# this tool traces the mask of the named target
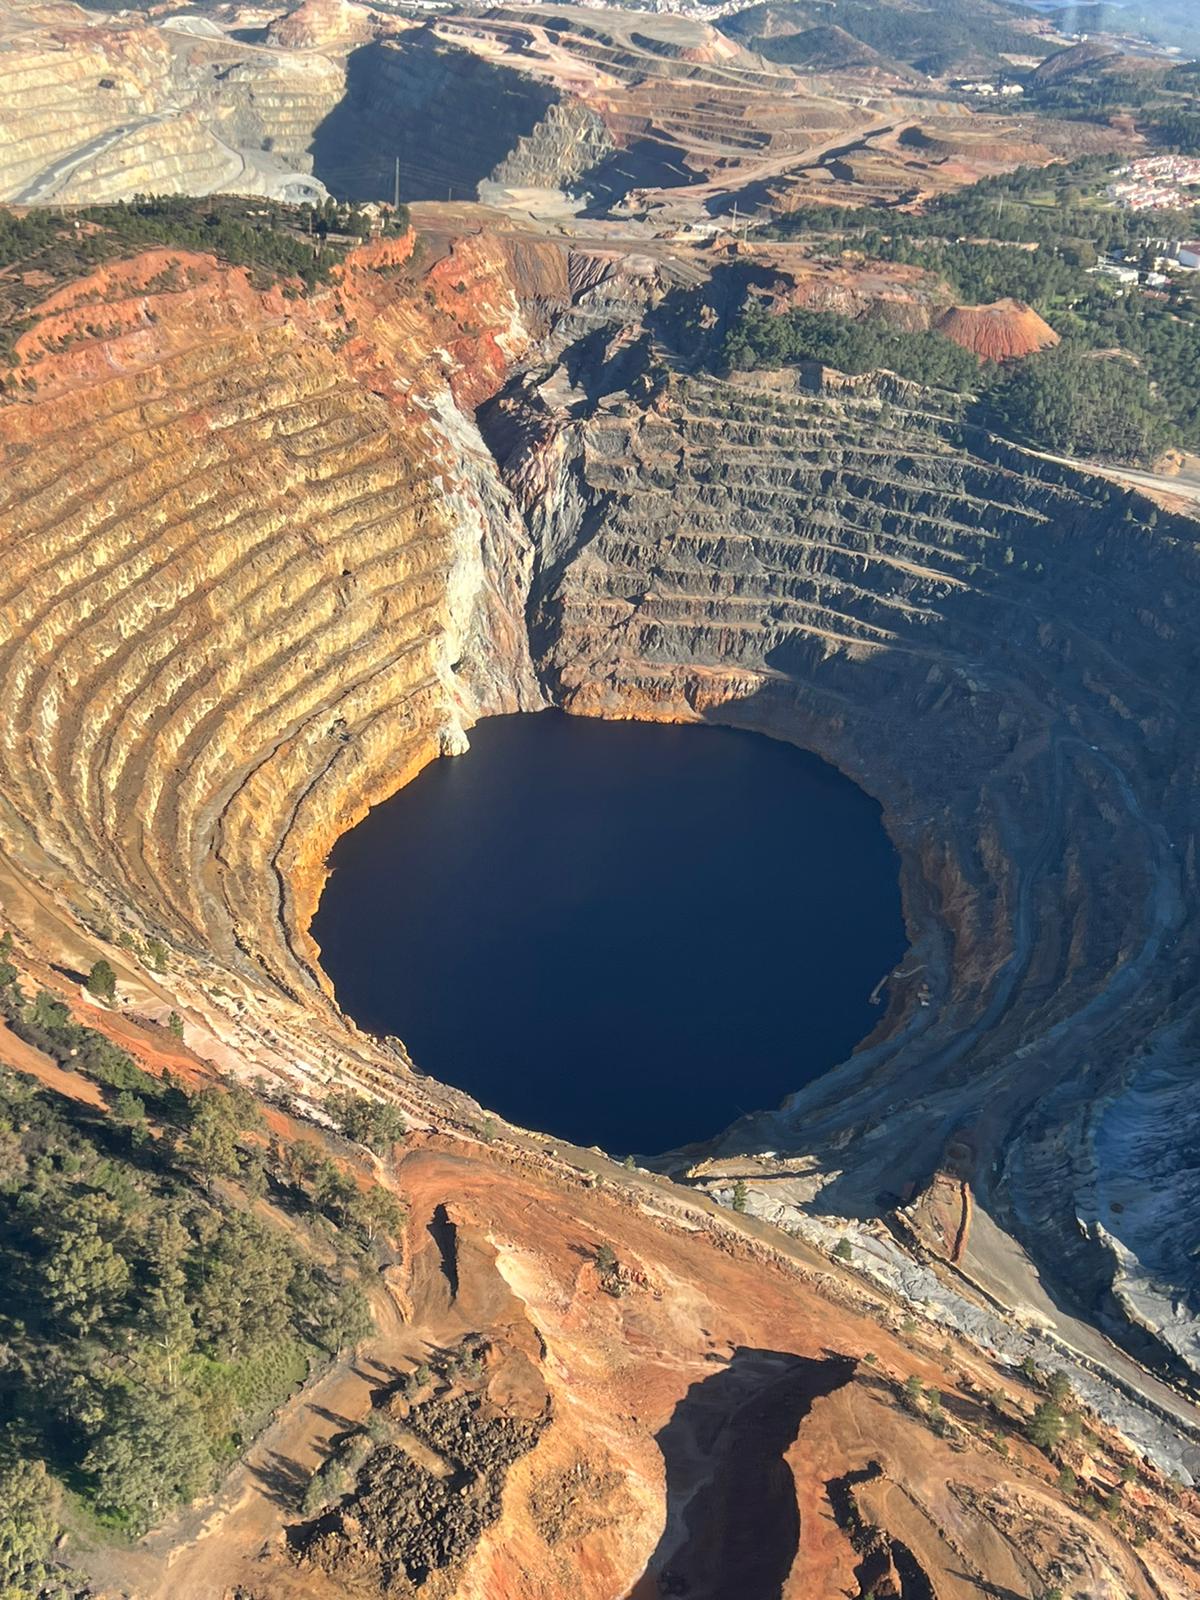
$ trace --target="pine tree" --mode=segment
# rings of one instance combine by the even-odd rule
[[[337,1128],[348,1138],[365,1145],[379,1155],[385,1154],[407,1131],[406,1121],[401,1111],[388,1101],[370,1099],[351,1090],[331,1092],[325,1099],[324,1108]]]
[[[162,973],[166,971],[168,952],[166,945],[160,938],[152,937],[146,941],[145,954],[148,963],[155,972]]]
[[[373,1243],[378,1235],[394,1237],[403,1225],[406,1214],[404,1208],[392,1193],[378,1184],[372,1184],[366,1190],[356,1191],[349,1208],[350,1220],[364,1232],[368,1243]]]
[[[1060,1442],[1064,1429],[1064,1421],[1061,1409],[1051,1400],[1047,1400],[1037,1407],[1029,1424],[1028,1432],[1031,1442],[1043,1449],[1051,1449]]]
[[[149,1242],[152,1269],[157,1281],[149,1291],[140,1320],[142,1328],[156,1357],[158,1369],[155,1374],[169,1392],[178,1387],[181,1361],[195,1346],[197,1332],[187,1297],[188,1287],[185,1265],[191,1244],[187,1231],[177,1215],[169,1213],[152,1224]]]
[[[144,1102],[129,1090],[121,1090],[114,1099],[112,1107],[114,1117],[123,1122],[130,1124],[141,1124],[145,1122],[146,1114]]]
[[[237,1151],[237,1125],[223,1093],[216,1088],[206,1088],[193,1098],[189,1106],[190,1116],[189,1124],[178,1145],[179,1156],[186,1164],[194,1167],[207,1178],[236,1176],[238,1172]]]
[[[90,970],[85,986],[92,995],[109,1003],[114,1002],[116,991],[116,974],[108,961],[102,958],[94,963]]]
[[[46,1562],[57,1533],[61,1491],[40,1460],[15,1460],[0,1470],[0,1596],[17,1598],[41,1593],[49,1572]]]
[[[124,1293],[129,1281],[129,1266],[94,1225],[76,1224],[61,1238],[42,1268],[45,1294],[54,1314],[74,1329],[84,1333],[105,1317],[113,1303]]]
[[[1048,1386],[1050,1396],[1056,1405],[1063,1407],[1072,1398],[1072,1387],[1067,1373],[1061,1369],[1057,1369],[1051,1375]]]
[[[141,1534],[156,1523],[171,1505],[194,1498],[211,1480],[213,1461],[198,1401],[184,1387],[172,1393],[148,1383],[122,1381],[112,1386],[107,1397],[104,1430],[84,1459],[84,1469],[96,1479],[96,1501],[102,1509],[121,1518],[132,1533]]]

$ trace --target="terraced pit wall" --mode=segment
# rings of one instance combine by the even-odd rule
[[[554,408],[550,382],[495,407],[497,444],[526,503],[538,555],[529,628],[550,697],[580,714],[721,721],[757,729],[819,751],[879,799],[903,858],[905,907],[912,944],[880,1028],[847,1064],[794,1097],[783,1113],[751,1116],[715,1144],[716,1154],[763,1150],[797,1154],[790,1174],[763,1184],[762,1205],[785,1226],[806,1208],[866,1217],[908,1183],[924,1183],[956,1134],[974,1153],[972,1180],[990,1207],[1094,1314],[1149,1355],[1163,1338],[1179,1367],[1197,1362],[1196,1327],[1150,1285],[1195,1283],[1187,1251],[1200,1203],[1184,1151],[1195,1117],[1189,1085],[1193,1028],[1196,734],[1179,689],[1194,673],[1200,639],[1186,598],[1197,571],[1197,524],[966,427],[893,380],[883,385],[836,383],[806,394],[802,381],[770,377],[733,383],[671,379],[647,408],[615,392],[579,421]],[[1164,1187],[1174,1225],[1162,1227]]]
[[[312,132],[338,105],[346,86],[341,62],[318,55],[241,49],[235,41],[191,37],[146,25],[94,25],[71,27],[64,37],[31,31],[27,38],[6,40],[0,50],[0,198],[27,204],[101,204],[143,193],[266,192],[272,188],[271,175],[310,171]],[[254,153],[254,163],[243,158],[242,150]]]
[[[4,832],[9,853],[68,884],[71,901],[123,929],[153,923],[174,947],[319,1005],[318,981],[304,936],[329,845],[358,815],[439,751],[461,746],[463,725],[482,712],[540,700],[523,649],[521,614],[530,549],[471,420],[472,385],[487,384],[527,342],[500,249],[463,245],[431,272],[423,294],[396,290],[412,238],[360,250],[336,287],[306,303],[252,290],[244,272],[165,250],[96,274],[61,294],[20,345],[22,379],[38,396],[0,411],[5,466],[5,607]]]
[[[393,197],[396,159],[401,161],[401,198],[407,200],[474,199],[479,182],[489,178],[522,140],[532,137],[560,99],[554,90],[526,75],[495,65],[470,53],[443,45],[431,31],[359,47],[347,57],[345,97],[312,134],[314,173],[336,194],[354,200],[389,200]],[[546,169],[545,153],[534,162],[540,172]]]

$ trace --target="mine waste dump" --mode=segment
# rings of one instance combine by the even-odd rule
[[[603,722],[552,712],[487,719],[473,730],[468,754],[436,761],[338,843],[313,930],[341,1006],[366,1030],[401,1036],[419,1067],[515,1122],[618,1154],[659,1152],[718,1133],[742,1113],[772,1107],[847,1056],[881,1017],[876,986],[905,951],[896,857],[875,802],[827,764],[799,749],[748,732],[723,728]]]

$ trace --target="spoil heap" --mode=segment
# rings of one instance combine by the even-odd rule
[[[938,324],[939,332],[985,360],[998,362],[1019,359],[1056,345],[1060,342],[1059,336],[1032,307],[1012,299],[1004,299],[987,305],[954,307],[944,315]]]

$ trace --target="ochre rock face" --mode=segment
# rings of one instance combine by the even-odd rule
[[[348,262],[333,287],[309,300],[251,288],[245,272],[180,252],[159,251],[99,272],[53,297],[18,345],[18,381],[37,386],[37,402],[10,405],[0,417],[8,496],[5,659],[13,701],[6,743],[6,796],[20,816],[44,812],[38,843],[101,895],[117,885],[185,943],[210,952],[253,949],[256,965],[290,986],[296,975],[279,918],[281,881],[303,901],[292,925],[303,929],[329,844],[356,816],[441,748],[483,707],[515,706],[535,692],[522,660],[474,690],[468,666],[484,640],[509,638],[515,650],[524,538],[517,523],[504,551],[493,540],[507,514],[494,484],[480,488],[469,404],[525,346],[503,254],[471,242],[450,252],[418,292],[394,292],[413,241],[372,245]]]
[[[297,8],[274,20],[268,27],[267,36],[270,43],[281,48],[308,50],[340,46],[368,37],[371,32],[367,10],[349,4],[347,0],[305,0]]]

